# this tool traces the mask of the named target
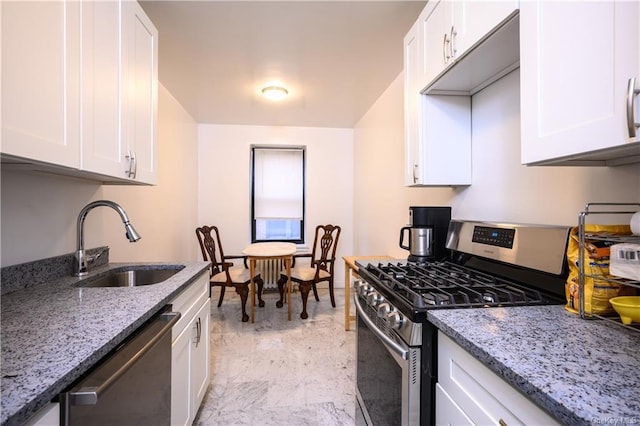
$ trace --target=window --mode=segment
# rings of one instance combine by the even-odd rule
[[[252,200],[252,242],[277,241],[284,241],[296,243],[304,243],[305,159],[305,147],[278,147],[252,146],[251,151],[252,184],[251,188]]]

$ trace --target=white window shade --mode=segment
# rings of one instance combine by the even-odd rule
[[[303,172],[303,151],[299,149],[255,149],[254,154],[255,167],[254,172],[254,197],[255,219],[271,218],[276,219],[303,219],[303,185],[304,181]]]

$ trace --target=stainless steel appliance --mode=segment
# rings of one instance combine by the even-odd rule
[[[368,425],[430,425],[434,423],[435,387],[437,380],[437,330],[427,319],[428,310],[435,309],[480,308],[556,304],[564,304],[564,284],[567,274],[565,256],[570,227],[543,226],[466,221],[451,221],[447,235],[446,246],[451,255],[445,260],[419,263],[402,260],[385,263],[357,262],[361,279],[356,284],[354,299],[357,312],[356,396],[360,413]]]
[[[67,391],[60,395],[62,424],[66,425],[169,425],[171,418],[171,329],[180,317],[180,313],[171,313],[168,306],[148,322],[142,328],[106,357],[93,369]]]
[[[409,250],[410,254],[408,258],[409,261],[421,263],[434,260],[440,260],[447,256],[447,252],[445,246],[445,241],[449,224],[451,217],[451,207],[425,207],[413,206],[409,208],[409,226],[401,228],[399,246],[404,249]],[[408,244],[405,242],[408,236]]]

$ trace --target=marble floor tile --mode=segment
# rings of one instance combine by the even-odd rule
[[[355,425],[355,331],[344,331],[344,294],[342,289],[335,289],[336,308],[331,307],[328,289],[319,289],[320,302],[316,302],[311,292],[308,303],[309,318],[302,321],[299,316],[302,308],[299,292],[292,295],[292,321],[287,321],[287,307],[279,309],[274,305],[279,298],[278,293],[266,293],[263,297],[267,306],[256,309],[256,323],[241,323],[240,297],[232,291],[227,291],[222,307],[217,308],[218,288],[212,296],[211,321],[211,379],[210,386],[194,423],[201,426],[220,425],[224,426],[247,425],[256,426],[285,425],[310,426]]]

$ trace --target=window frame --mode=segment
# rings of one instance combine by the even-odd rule
[[[305,244],[305,238],[306,201],[306,169],[307,165],[306,146],[302,145],[270,145],[252,144],[250,147],[250,197],[251,211],[250,215],[251,237],[251,243],[270,242],[288,242],[298,244]],[[280,239],[276,240],[268,239],[256,239],[256,232],[255,201],[255,149],[264,150],[300,150],[302,154],[302,218],[300,221],[300,239]]]

